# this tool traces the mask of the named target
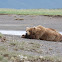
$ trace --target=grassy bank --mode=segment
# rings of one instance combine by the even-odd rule
[[[32,42],[26,41],[28,42],[21,41],[20,43],[18,40],[18,42],[14,40],[12,41],[7,41],[2,43],[1,41],[0,44],[0,62],[62,62],[62,56],[53,56],[55,55],[49,56],[36,55],[28,54],[28,52],[31,52],[29,51],[39,53],[42,51],[40,50],[39,49],[41,45],[38,43]],[[27,53],[23,52],[23,51],[27,51]],[[27,47],[27,45],[28,45],[28,46]]]
[[[0,9],[0,14],[12,14],[25,15],[62,15],[62,9],[18,9],[20,10],[16,9]]]

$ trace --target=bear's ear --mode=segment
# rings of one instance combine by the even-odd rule
[[[35,27],[34,28],[35,30]]]
[[[26,27],[26,29],[29,29],[29,27]]]

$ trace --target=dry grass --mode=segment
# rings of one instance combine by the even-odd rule
[[[44,56],[38,55],[40,56],[35,55],[31,55],[26,53],[23,53],[23,51],[33,52],[42,54],[43,50],[42,52],[42,49],[39,48],[42,46],[41,44],[37,42],[35,42],[37,43],[33,42],[25,41],[27,42],[21,41],[21,42],[14,40],[12,41],[0,42],[0,62],[62,62],[62,57],[60,56]],[[22,52],[21,53],[21,51],[22,51]]]

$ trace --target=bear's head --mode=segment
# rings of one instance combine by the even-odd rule
[[[36,28],[34,27],[29,27],[31,28],[27,27],[26,29],[26,33],[29,35],[35,35],[36,31]]]
[[[26,29],[26,33],[29,35],[35,35],[40,34],[41,30],[40,28],[34,27],[29,27],[31,28],[27,27]]]

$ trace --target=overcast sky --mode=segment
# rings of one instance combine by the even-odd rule
[[[42,8],[47,9],[51,9],[62,8],[62,0],[0,0],[0,8],[7,8],[20,9],[38,9]]]

